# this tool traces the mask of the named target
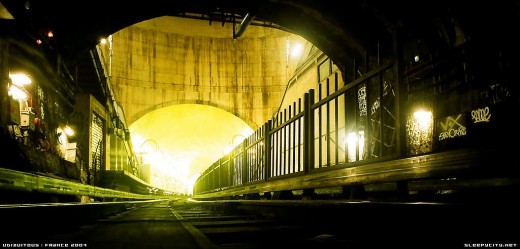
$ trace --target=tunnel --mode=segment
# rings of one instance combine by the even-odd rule
[[[396,246],[418,248],[517,247],[518,237],[508,225],[517,223],[519,179],[515,144],[520,134],[514,121],[519,109],[518,78],[518,30],[520,6],[515,0],[497,2],[431,1],[418,3],[364,0],[341,3],[313,1],[205,1],[154,1],[129,3],[114,1],[78,1],[73,3],[51,0],[0,0],[0,79],[2,156],[0,160],[0,212],[10,228],[0,234],[2,247],[179,248],[251,248],[278,247],[360,248]]]

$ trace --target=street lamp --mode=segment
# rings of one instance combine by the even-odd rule
[[[230,145],[226,146],[224,149],[224,154],[229,154],[235,147],[243,142],[246,138],[244,135],[240,134],[236,134],[232,139]],[[238,142],[236,142],[234,141],[238,138],[239,138]]]

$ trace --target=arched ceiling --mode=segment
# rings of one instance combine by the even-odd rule
[[[231,22],[235,16],[236,26],[249,13],[255,16],[253,25],[268,25],[298,32],[305,32],[309,35],[314,35],[316,40],[311,42],[334,40],[343,40],[348,39],[353,48],[360,48],[349,35],[335,27],[333,16],[328,14],[323,15],[316,11],[316,4],[311,1],[304,3],[300,1],[241,1],[209,0],[178,0],[174,1],[150,0],[145,3],[122,1],[101,1],[97,0],[83,1],[36,0],[2,0],[3,5],[8,9],[19,22],[24,21],[27,29],[43,35],[49,29],[53,30],[55,35],[53,39],[54,46],[61,52],[64,57],[74,58],[89,50],[99,43],[99,39],[114,33],[126,27],[145,20],[166,15],[208,19],[218,25],[219,22]],[[315,29],[326,31],[327,37],[318,37]],[[323,27],[308,27],[304,25],[315,25],[321,22]],[[342,55],[336,50],[337,57]]]
[[[511,17],[518,18],[519,0],[492,1],[450,1],[446,0],[430,1],[400,1],[364,0],[345,1],[295,0],[184,0],[166,1],[162,0],[134,1],[104,1],[100,0],[78,1],[43,0],[1,0],[1,2],[18,21],[25,22],[26,28],[35,32],[44,32],[48,29],[54,29],[56,48],[67,56],[73,57],[92,48],[99,42],[99,38],[112,34],[121,29],[144,20],[165,15],[207,19],[215,23],[232,21],[234,16],[237,27],[247,14],[254,16],[254,25],[269,25],[287,30],[305,38],[331,57],[340,68],[353,58],[361,57],[367,48],[392,38],[393,31],[400,29],[405,32],[419,31],[445,17],[458,16],[467,21],[465,28],[476,30],[483,28],[499,28],[510,27]]]
[[[297,34],[306,39],[330,57],[340,69],[351,63],[352,58],[362,58],[368,48],[375,48],[379,42],[391,44],[397,32],[405,39],[413,33],[413,37],[421,37],[423,30],[429,30],[423,35],[431,35],[432,28],[437,38],[447,37],[445,26],[454,24],[463,29],[465,33],[485,37],[490,30],[501,33],[514,33],[518,31],[520,0],[488,1],[450,1],[446,0],[430,1],[407,1],[359,0],[338,2],[318,0],[150,0],[145,2],[88,0],[70,1],[48,0],[0,0],[0,2],[17,21],[17,24],[33,37],[45,39],[45,34],[50,28],[54,33],[54,37],[46,41],[52,49],[58,50],[65,60],[73,61],[80,57],[98,44],[100,38],[105,37],[134,24],[157,17],[166,16],[174,16],[206,20],[214,25],[224,22],[234,22],[239,29],[242,20],[247,16],[254,16],[251,25],[259,25],[282,29]],[[5,19],[5,14],[0,5],[0,17]],[[496,37],[489,36],[490,41]],[[438,42],[433,38],[430,42]]]
[[[394,2],[364,0],[346,1],[341,3],[322,1],[278,0],[178,0],[174,1],[150,0],[143,2],[89,0],[83,1],[36,0],[2,0],[1,2],[18,21],[24,21],[27,29],[43,35],[49,28],[55,32],[54,42],[56,47],[66,56],[74,57],[94,47],[99,41],[99,37],[105,37],[133,24],[152,18],[167,15],[206,19],[213,22],[231,22],[235,16],[236,26],[248,14],[255,16],[252,25],[268,25],[296,33],[307,39],[335,60],[338,65],[342,66],[342,61],[355,55],[362,55],[365,45],[385,39],[388,28],[400,24],[396,16],[409,12],[401,9],[402,5]]]

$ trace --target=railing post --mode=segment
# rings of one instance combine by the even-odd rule
[[[401,92],[404,92],[405,90],[402,85],[403,78],[403,66],[404,64],[402,55],[403,53],[403,49],[401,39],[401,33],[398,29],[393,36],[393,51],[395,59],[395,62],[393,66],[393,71],[395,83],[394,84],[394,88],[398,90],[395,91],[395,113],[400,117],[396,119],[396,127],[395,129],[398,133],[396,137],[396,141],[397,149],[396,154],[400,157],[405,156],[406,152],[406,147],[405,143],[406,139],[406,132],[400,127],[403,127],[406,121],[405,120],[406,115],[403,115],[404,111],[405,101],[406,98],[401,97]]]
[[[220,163],[218,166],[217,177],[218,175],[218,189],[222,189],[223,182],[222,181],[222,177],[223,175],[221,166],[220,168]]]
[[[224,163],[223,165],[222,160],[223,157],[224,161],[226,157],[230,158],[229,157],[227,154],[226,156],[222,157],[220,162],[221,168],[222,166],[227,167],[229,174],[227,176],[227,183],[228,181],[227,187],[229,187],[233,186],[233,179],[234,169],[231,167],[230,160],[227,161],[227,164]]]
[[[264,158],[263,156],[264,164],[264,181],[266,181],[269,179],[271,172],[271,140],[270,133],[272,125],[272,120],[270,120],[263,126],[265,127],[264,132]]]
[[[313,137],[314,117],[313,113],[312,106],[314,102],[314,89],[310,89],[309,92],[304,94],[304,112],[303,116],[304,122],[303,126],[304,132],[304,172],[309,173],[313,166],[314,160],[314,144]]]
[[[242,155],[241,155],[242,173],[243,171],[242,180],[242,184],[246,184],[248,182],[249,176],[249,168],[247,164],[247,157],[246,152],[248,144],[247,143],[248,139],[246,137],[241,144]]]

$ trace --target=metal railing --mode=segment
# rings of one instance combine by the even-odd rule
[[[141,199],[147,199],[166,198],[161,195],[150,195],[140,194],[104,188],[79,183],[45,176],[27,172],[22,172],[8,169],[0,168],[0,189],[37,193],[48,194],[70,195],[96,197],[101,198]]]
[[[381,161],[396,157],[398,152],[396,107],[397,103],[395,96],[392,64],[386,64],[339,88],[338,72],[326,80],[326,84],[320,84],[317,97],[314,88],[304,94],[303,104],[301,98],[262,126],[240,144],[228,155],[222,157],[201,174],[195,185],[194,193],[198,194],[285,177],[306,174],[329,168],[341,168],[356,165],[361,161]]]

